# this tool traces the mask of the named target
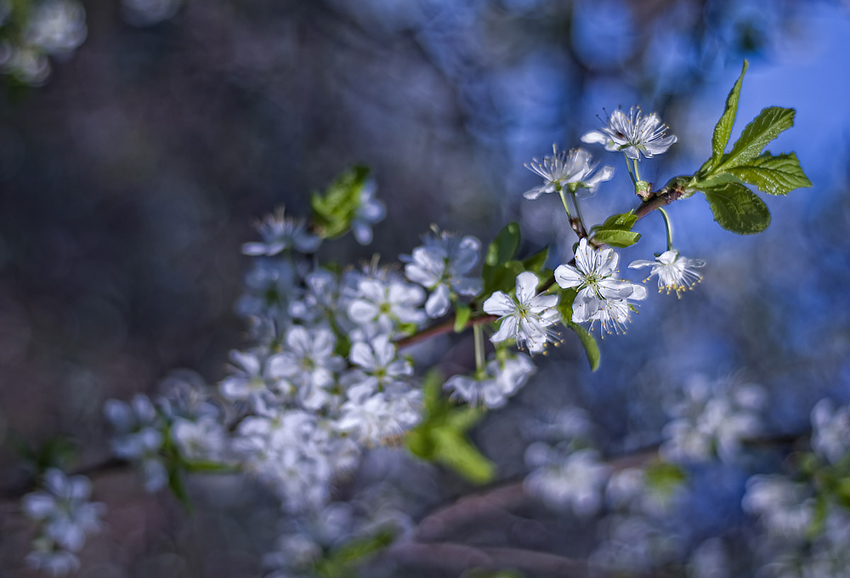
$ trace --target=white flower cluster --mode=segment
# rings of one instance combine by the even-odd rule
[[[693,376],[682,389],[682,397],[671,402],[666,408],[671,420],[662,431],[665,440],[660,449],[661,455],[667,460],[675,462],[708,460],[717,457],[728,462],[735,459],[742,441],[759,433],[761,426],[760,412],[765,400],[765,392],[761,387],[753,384],[740,384],[730,380],[711,381],[703,376]]]
[[[320,509],[293,516],[287,516],[277,540],[275,550],[265,556],[264,562],[270,578],[312,578],[315,574],[315,565],[323,556],[332,555],[339,548],[353,540],[368,540],[385,533],[396,537],[413,527],[413,523],[399,508],[398,500],[385,488],[379,486],[381,492],[355,496],[349,502],[333,502]]]
[[[820,400],[811,413],[812,434],[811,439],[812,453],[804,454],[799,461],[806,464],[804,474],[796,479],[780,474],[753,476],[747,483],[747,490],[742,502],[744,510],[757,517],[765,532],[757,537],[756,546],[758,561],[765,564],[761,571],[765,576],[781,578],[799,578],[845,576],[850,565],[850,553],[847,548],[850,538],[850,511],[846,506],[846,492],[842,481],[847,479],[847,457],[850,450],[850,409],[846,406],[837,407],[829,400]],[[839,480],[837,486],[828,480]]]
[[[529,445],[525,454],[525,462],[531,469],[524,481],[524,489],[551,507],[572,512],[579,517],[585,518],[595,515],[603,505],[603,491],[611,472],[610,467],[603,463],[598,452],[586,447],[590,424],[584,412],[578,408],[567,407],[532,429],[533,436],[545,438]]]
[[[763,563],[762,575],[780,578],[800,578],[845,576],[850,563],[850,553],[846,547],[850,538],[850,512],[843,506],[830,501],[819,508],[813,485],[793,481],[782,475],[759,475],[749,480],[743,502],[744,509],[751,514],[757,516],[766,533],[759,535],[755,543],[759,562]]]
[[[43,0],[34,4],[17,42],[8,40],[0,42],[0,72],[12,75],[22,83],[39,86],[46,81],[51,72],[48,56],[63,58],[68,56],[83,43],[87,35],[84,7],[76,0]],[[10,13],[3,14],[0,8],[0,29],[4,24],[4,18],[9,17]]]
[[[496,356],[487,363],[484,372],[470,376],[464,375],[457,375],[448,379],[444,385],[444,389],[451,391],[452,398],[460,398],[472,406],[476,406],[482,403],[489,408],[496,408],[504,406],[508,398],[516,393],[520,388],[524,386],[530,376],[536,371],[536,367],[527,355],[520,353],[513,355],[505,353]]]
[[[33,567],[57,575],[64,575],[79,568],[79,561],[76,554],[81,550],[85,543],[87,535],[98,531],[101,527],[101,519],[105,512],[104,504],[90,502],[91,490],[91,482],[84,476],[68,476],[59,469],[47,469],[43,479],[43,489],[24,496],[22,503],[24,514],[39,524],[39,532],[33,543],[33,549],[27,556],[27,563]]]
[[[482,292],[482,279],[468,275],[477,264],[480,257],[480,240],[471,236],[459,237],[450,233],[442,232],[435,228],[434,233],[423,238],[424,245],[415,249],[410,256],[402,255],[401,260],[406,262],[405,273],[408,279],[423,286],[431,292],[425,304],[426,314],[431,318],[437,318],[447,314],[452,300],[456,301],[458,296],[473,297]]]
[[[680,558],[683,545],[675,527],[675,521],[671,515],[684,498],[682,487],[678,485],[657,487],[650,483],[645,469],[630,467],[615,471],[610,477],[605,490],[605,501],[609,513],[603,520],[602,527],[604,531],[603,538],[590,558],[592,564],[604,572],[616,574],[622,572],[651,574],[653,570]]]
[[[155,403],[147,396],[137,393],[129,403],[109,399],[104,406],[104,413],[116,431],[111,441],[112,449],[116,456],[134,463],[142,476],[144,486],[147,491],[154,492],[164,487],[168,481],[165,447],[173,444],[184,463],[201,462],[225,463],[229,461],[226,432],[221,419],[221,411],[211,402],[209,389],[197,378],[186,379],[173,377],[165,382],[166,394],[157,397]]]

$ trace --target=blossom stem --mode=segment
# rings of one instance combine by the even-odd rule
[[[640,182],[641,180],[639,173],[638,164],[639,163],[638,159],[634,159],[634,174],[636,182]]]
[[[483,328],[481,324],[477,324],[473,326],[474,342],[475,351],[476,373],[481,375],[484,371],[485,365],[484,351]]]
[[[627,167],[628,173],[633,183],[633,185],[636,185],[637,181],[634,174],[628,157],[624,153],[624,159]]]
[[[559,194],[562,201],[562,204],[564,208],[567,215],[568,219],[572,219],[572,218],[568,205],[566,198],[564,189],[562,187],[559,191]]]
[[[576,233],[579,239],[585,238],[588,236],[587,232],[580,209],[578,199],[575,193],[571,192],[570,194],[575,211],[575,217],[571,219],[571,226]]]
[[[667,245],[667,251],[673,251],[673,237],[672,224],[667,213],[663,208],[659,207],[658,210],[661,214],[663,218],[665,225],[666,229]]]

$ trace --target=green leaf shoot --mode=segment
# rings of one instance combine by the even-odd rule
[[[349,231],[361,202],[361,192],[367,181],[369,174],[369,169],[364,166],[356,166],[341,174],[323,193],[315,192],[311,193],[310,200],[312,211],[312,219],[317,233],[323,238],[339,238]]]

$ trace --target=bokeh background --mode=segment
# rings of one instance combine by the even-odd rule
[[[64,433],[78,440],[83,463],[108,452],[101,408],[105,399],[152,391],[175,368],[189,368],[213,384],[225,375],[228,351],[246,344],[245,324],[233,311],[249,264],[239,247],[255,237],[252,222],[283,203],[290,214],[308,215],[308,196],[355,162],[370,165],[389,213],[367,248],[348,239],[323,246],[321,257],[354,264],[379,252],[387,263],[415,247],[431,223],[488,241],[510,219],[521,222],[526,253],[555,242],[552,266],[569,258],[573,237],[554,197],[526,202],[520,194],[539,182],[522,164],[559,147],[577,146],[580,135],[603,125],[606,110],[637,105],[660,114],[679,140],[668,153],[643,164],[644,178],[661,184],[676,174],[691,173],[709,156],[711,131],[744,58],[750,59],[735,134],[765,105],[797,108],[796,126],[769,147],[773,152],[796,152],[814,187],[767,200],[774,221],[763,235],[742,238],[719,229],[700,195],[669,208],[682,254],[707,260],[703,284],[681,298],[650,294],[626,335],[604,338],[602,369],[591,374],[572,334],[542,363],[539,374],[510,408],[492,413],[474,433],[482,450],[499,464],[504,479],[523,474],[522,421],[562,402],[580,405],[593,417],[600,446],[610,454],[657,441],[665,419],[661,401],[695,373],[714,379],[732,374],[763,385],[770,394],[769,425],[777,433],[805,430],[810,407],[823,395],[850,401],[850,209],[847,192],[850,116],[850,4],[833,1],[751,0],[188,0],[162,20],[140,18],[116,0],[84,1],[88,38],[73,55],[55,63],[45,85],[28,89],[6,77],[0,101],[0,437],[8,441],[12,431],[36,443]],[[274,538],[275,512],[269,497],[217,481],[193,485],[200,506],[189,516],[167,496],[146,496],[130,473],[99,481],[94,495],[110,505],[109,530],[84,551],[82,576],[255,576]],[[614,181],[584,206],[591,223],[636,206],[621,159],[598,148],[592,152],[619,171]],[[5,522],[0,541],[0,575],[27,576],[21,560],[27,537]],[[625,263],[664,249],[663,222],[654,214],[637,225],[645,239],[622,254]],[[706,507],[716,528],[735,523],[744,477],[732,475],[726,487],[727,508]],[[437,473],[420,511],[469,489],[449,473]],[[14,482],[19,474],[10,443],[0,447],[0,481]],[[464,354],[446,355],[445,371],[464,371]],[[550,533],[539,532],[540,549],[564,551]]]

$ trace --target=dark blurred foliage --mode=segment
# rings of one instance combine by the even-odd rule
[[[819,101],[758,101],[746,96],[761,70],[782,70],[783,62],[803,58],[829,16],[848,22],[839,6],[802,1],[446,0],[192,0],[171,20],[143,30],[122,23],[116,1],[85,2],[90,37],[69,61],[55,64],[53,78],[41,89],[8,86],[0,104],[0,414],[3,426],[37,442],[62,433],[78,438],[84,462],[107,452],[100,410],[105,399],[149,391],[174,367],[191,367],[213,383],[223,376],[228,351],[243,344],[245,325],[232,312],[247,265],[239,246],[254,237],[251,222],[281,203],[293,214],[308,214],[307,196],[354,162],[371,166],[389,213],[369,248],[348,239],[324,246],[322,257],[348,264],[380,252],[387,263],[413,248],[431,223],[488,239],[508,220],[521,220],[528,252],[556,239],[564,258],[573,240],[552,199],[524,202],[519,194],[537,183],[521,164],[546,154],[552,143],[575,147],[581,134],[598,126],[605,107],[640,105],[659,112],[681,141],[647,170],[659,179],[696,168],[708,153],[709,133],[744,57],[753,61],[743,94],[755,106],[796,106],[804,118]],[[775,221],[761,239],[737,239],[718,230],[701,200],[672,210],[683,250],[709,261],[704,284],[682,298],[649,298],[627,336],[604,339],[602,371],[591,375],[572,334],[510,410],[493,413],[477,431],[477,442],[508,477],[522,474],[522,420],[568,401],[587,407],[600,426],[600,442],[612,453],[622,450],[627,432],[633,444],[656,441],[664,418],[659,401],[692,371],[719,375],[740,370],[776,393],[773,417],[779,431],[804,427],[808,408],[824,391],[847,401],[849,207],[841,160],[841,144],[800,134],[793,144],[816,187],[769,201]],[[97,486],[96,497],[110,504],[109,531],[86,548],[82,576],[252,576],[274,538],[274,509],[261,497],[245,497],[222,481],[196,487],[202,507],[188,517],[168,497],[146,497],[129,474]],[[587,213],[593,222],[637,203],[621,186],[604,189]],[[528,546],[574,555],[581,547],[548,542],[565,531],[551,518],[524,535]],[[639,251],[625,251],[624,262],[663,248],[661,225],[650,217],[639,228],[646,236]],[[468,341],[443,360],[446,371],[463,371],[472,358]],[[5,537],[3,561],[18,566],[24,536]],[[2,478],[15,478],[15,457],[4,445]],[[447,495],[467,489],[446,473]],[[625,176],[618,158],[603,159]],[[761,84],[760,98],[770,100],[771,89]],[[820,56],[840,63],[843,53]]]

